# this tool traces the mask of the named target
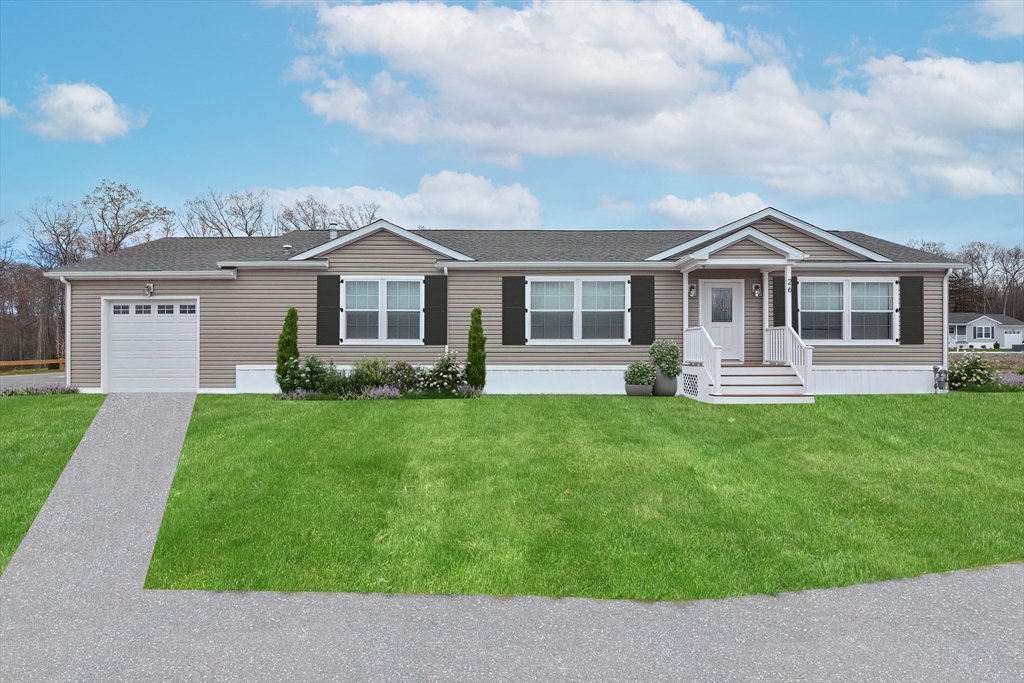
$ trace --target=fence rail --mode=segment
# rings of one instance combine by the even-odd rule
[[[0,361],[0,368],[9,368],[27,366],[34,366],[58,364],[60,372],[65,369],[65,358],[60,358],[58,359],[28,360],[4,361]]]

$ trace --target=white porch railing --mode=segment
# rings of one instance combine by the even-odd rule
[[[770,363],[779,363],[791,366],[804,385],[806,394],[813,393],[812,387],[813,369],[813,347],[806,345],[792,327],[784,326],[782,327],[770,327],[764,330],[764,361]]]
[[[720,394],[722,351],[722,347],[715,344],[707,330],[702,327],[694,327],[684,330],[684,347],[683,358],[685,363],[703,366],[713,386],[713,394]]]

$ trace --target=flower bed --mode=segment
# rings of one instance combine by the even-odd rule
[[[348,373],[311,355],[304,362],[298,358],[288,359],[283,365],[283,373],[275,375],[282,392],[275,397],[281,400],[387,400],[401,398],[476,398],[482,393],[467,382],[465,366],[459,363],[455,352],[437,356],[433,366],[429,368],[418,368],[404,361],[389,364],[386,359],[376,358],[360,359]]]

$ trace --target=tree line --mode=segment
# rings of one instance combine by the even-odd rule
[[[16,214],[27,242],[22,250],[15,249],[13,236],[5,239],[6,229],[0,220],[0,360],[24,360],[62,357],[64,348],[65,294],[63,283],[43,277],[43,272],[160,238],[181,235],[188,237],[238,237],[275,236],[296,230],[323,229],[353,230],[376,220],[380,206],[374,203],[329,205],[311,196],[279,208],[271,207],[266,191],[241,191],[225,194],[210,189],[174,210],[145,199],[140,191],[122,183],[105,180],[79,202],[59,201],[47,197]]]
[[[996,244],[974,241],[956,250],[947,248],[943,242],[911,240],[906,245],[920,250],[952,259],[964,264],[965,268],[955,269],[949,280],[949,308],[951,312],[1000,313],[1024,321],[1024,246],[1019,245],[1006,247]]]

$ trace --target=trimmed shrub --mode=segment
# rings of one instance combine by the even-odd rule
[[[315,391],[325,394],[341,396],[351,392],[351,380],[344,371],[338,370],[332,362],[325,368]]]
[[[456,395],[459,387],[467,383],[464,369],[457,361],[457,354],[453,351],[438,356],[432,368],[425,372],[419,383],[421,389],[425,391],[448,396]]]
[[[421,373],[419,369],[405,361],[397,361],[390,367],[389,372],[390,376],[388,384],[397,388],[402,393],[416,390],[418,387]]]
[[[471,322],[468,337],[467,357],[465,371],[468,384],[478,391],[483,390],[486,380],[486,352],[485,348],[486,338],[483,333],[482,324],[482,313],[480,307],[475,307],[471,313]]]
[[[387,360],[383,358],[364,358],[356,361],[350,374],[352,391],[361,392],[363,388],[390,385],[392,378],[391,371]]]
[[[321,360],[311,355],[305,362],[300,361],[298,357],[286,361],[284,365],[284,373],[278,376],[278,382],[282,393],[287,394],[301,389],[307,392],[320,392],[328,373],[328,366]]]
[[[993,345],[993,349],[997,349],[996,350],[1000,349],[1000,344],[997,342],[996,341]]]
[[[983,358],[982,354],[970,354],[956,363],[951,365],[948,372],[951,389],[960,390],[973,386],[975,387],[995,383],[997,379],[993,363]]]
[[[680,350],[677,344],[670,340],[657,340],[650,346],[649,355],[651,364],[660,371],[667,378],[677,378],[681,373],[680,354]]]
[[[655,381],[655,370],[653,365],[647,362],[634,362],[628,366],[624,374],[624,379],[626,384],[635,385],[653,385]]]
[[[279,339],[276,360],[276,375],[280,383],[281,378],[285,375],[285,364],[291,359],[299,360],[298,342],[298,316],[296,308],[292,307],[287,312],[284,324]],[[286,391],[283,386],[281,391]]]

